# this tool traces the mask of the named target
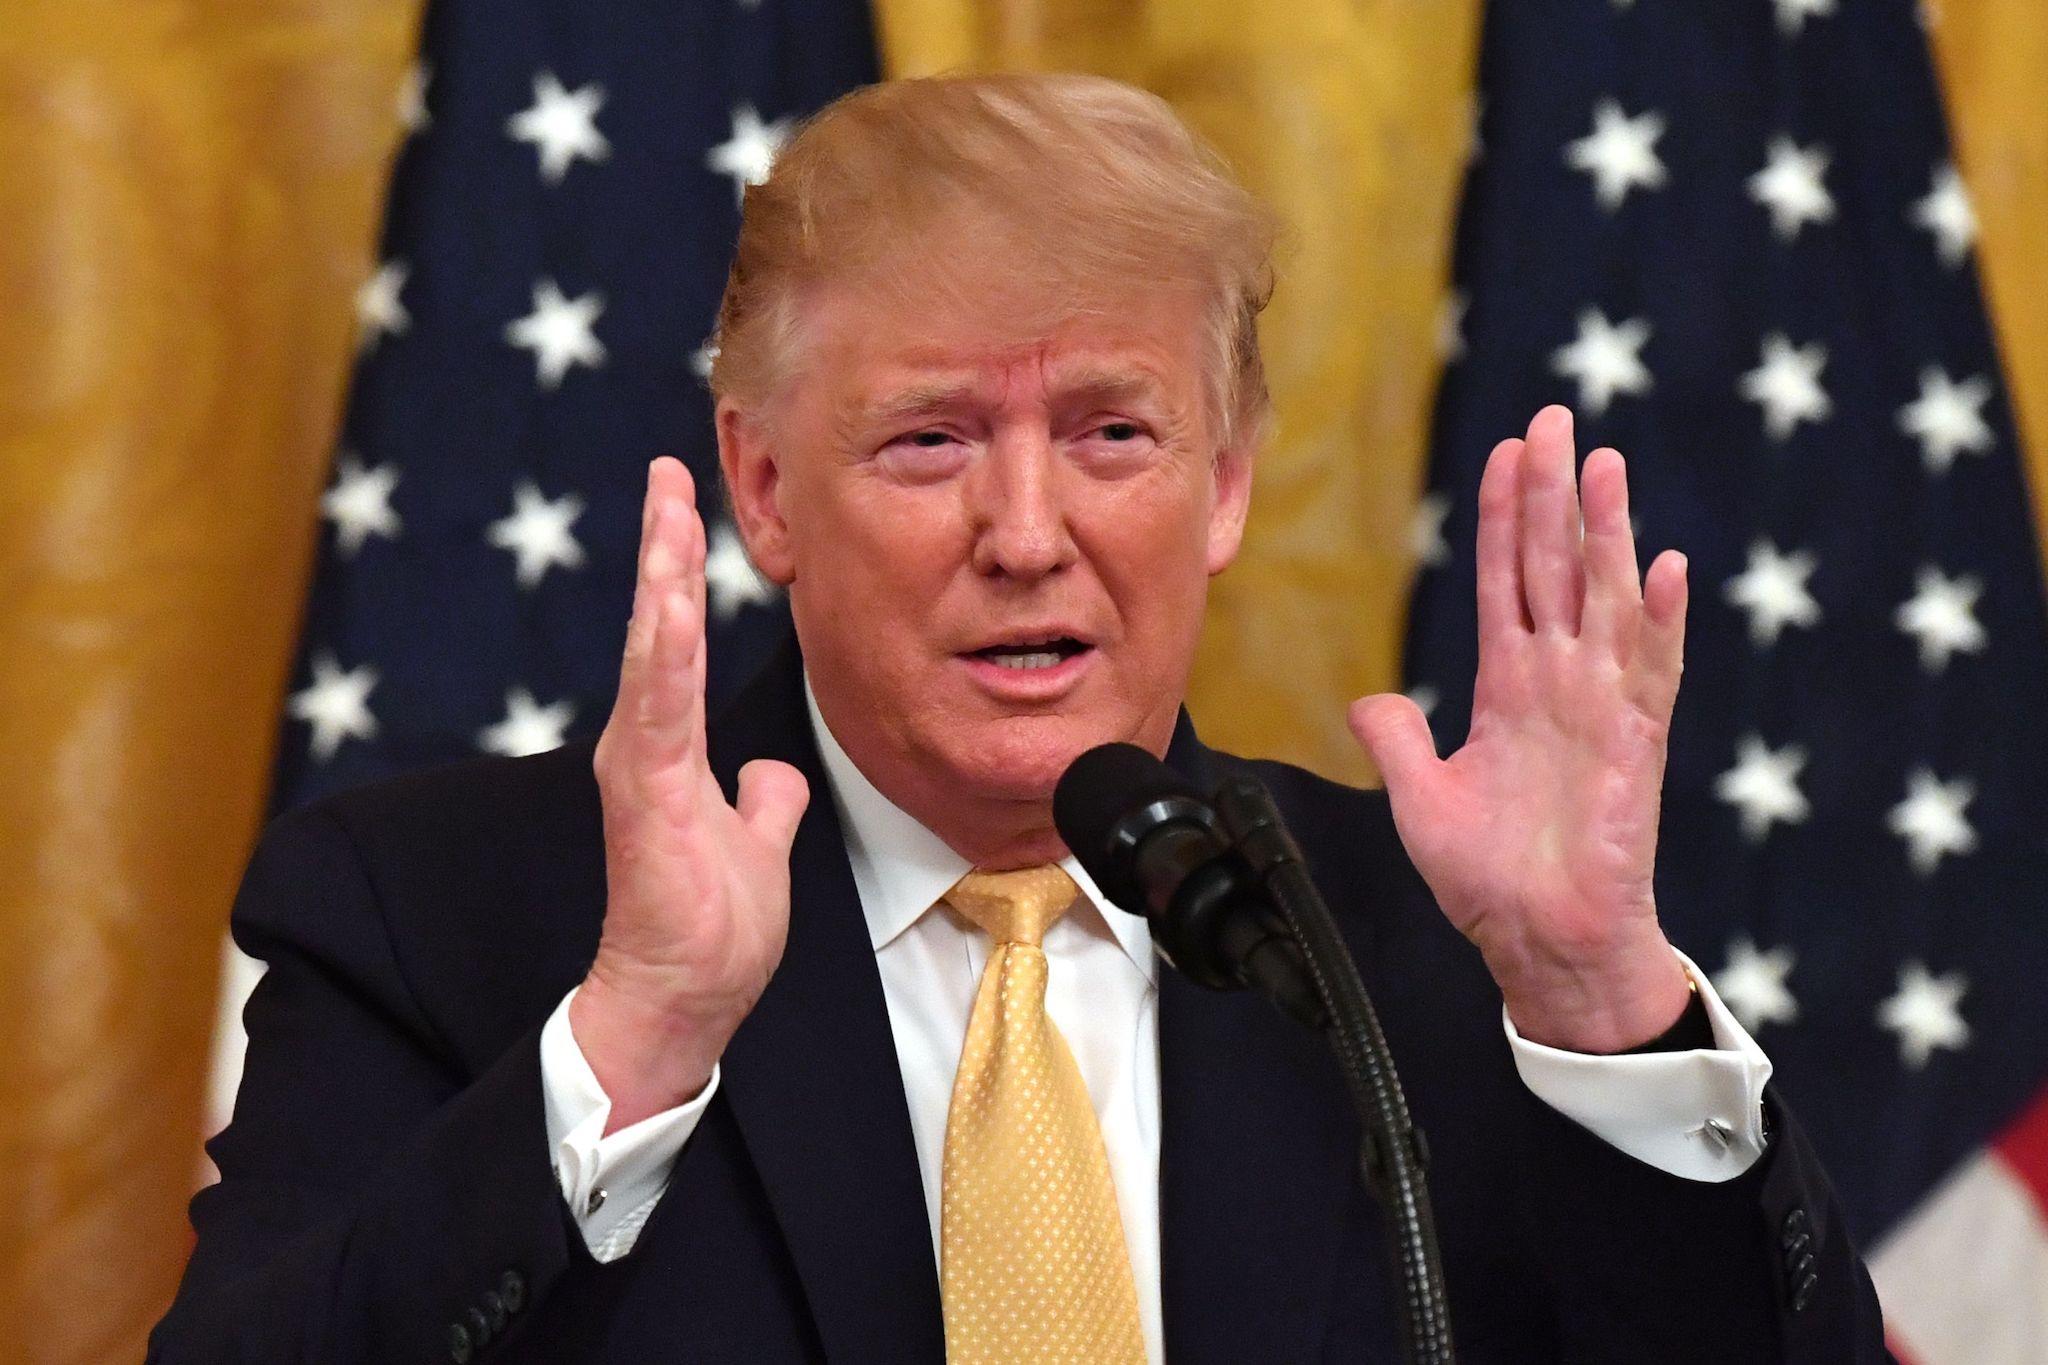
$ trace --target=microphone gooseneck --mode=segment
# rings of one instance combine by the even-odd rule
[[[1155,943],[1171,965],[1207,988],[1258,990],[1325,1036],[1332,1048],[1362,1129],[1360,1178],[1386,1211],[1397,1275],[1404,1350],[1409,1361],[1448,1365],[1454,1360],[1448,1302],[1426,1179],[1427,1147],[1412,1120],[1374,1008],[1342,937],[1267,789],[1248,775],[1235,775],[1207,802],[1178,772],[1137,746],[1110,743],[1085,752],[1070,765],[1054,793],[1054,823],[1068,846],[1109,900],[1151,922]]]

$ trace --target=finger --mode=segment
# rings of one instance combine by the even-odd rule
[[[1689,597],[1688,560],[1681,552],[1666,550],[1654,560],[1645,579],[1643,620],[1636,658],[1631,662],[1631,672],[1637,677],[1636,696],[1638,706],[1650,715],[1668,721],[1674,706],[1683,665],[1684,630]]]
[[[643,581],[647,577],[654,552],[665,540],[657,531],[665,512],[677,499],[676,489],[679,476],[686,486],[689,480],[687,468],[672,456],[661,456],[650,462],[642,512],[642,527],[638,566],[639,576]],[[665,576],[672,566],[664,561],[654,565],[657,576]]]
[[[1439,761],[1426,718],[1414,700],[1395,692],[1363,697],[1350,706],[1347,717],[1349,728],[1381,773],[1390,794],[1402,793],[1419,788]]]
[[[692,503],[683,517],[683,527],[679,537],[683,588],[694,623],[686,685],[694,701],[694,730],[691,741],[698,756],[708,756],[706,738],[707,708],[705,704],[708,666],[708,647],[706,637],[706,537],[702,522]]]
[[[743,766],[739,773],[736,809],[741,818],[764,840],[787,856],[809,799],[809,785],[801,773],[789,764],[774,760],[756,759]]]
[[[674,461],[675,468],[666,486],[667,495],[680,505],[680,523],[677,539],[678,554],[683,568],[685,588],[692,594],[694,607],[700,620],[705,617],[706,591],[703,568],[705,556],[705,534],[694,477],[681,461]]]
[[[1511,650],[1531,629],[1524,602],[1518,542],[1518,489],[1525,442],[1515,437],[1498,443],[1487,460],[1478,489],[1478,523],[1476,536],[1477,620],[1481,672],[1486,670],[1489,655]]]
[[[1616,450],[1604,447],[1588,455],[1579,480],[1584,514],[1583,555],[1586,588],[1579,635],[1612,651],[1615,657],[1625,662],[1633,649],[1641,614],[1642,596],[1634,537],[1630,524],[1625,462]]]
[[[628,623],[621,666],[620,682],[613,714],[636,715],[655,641],[659,614],[658,588],[652,586],[653,548],[662,536],[661,503],[650,492],[643,514],[643,532],[631,614]]]
[[[1554,404],[1539,411],[1530,424],[1521,466],[1520,497],[1520,544],[1524,595],[1535,630],[1574,634],[1578,628],[1582,590],[1579,515],[1575,478],[1572,417],[1568,408]]]
[[[701,651],[702,624],[682,587],[670,585],[658,592],[656,630],[643,685],[637,700],[635,749],[644,773],[700,756],[702,689],[693,684],[696,673],[694,655]]]

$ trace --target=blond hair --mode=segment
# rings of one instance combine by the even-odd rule
[[[1209,397],[1226,443],[1258,441],[1271,410],[1255,324],[1272,291],[1276,217],[1237,181],[1220,156],[1154,95],[1106,78],[1073,74],[1008,73],[905,79],[859,88],[812,115],[782,149],[767,180],[746,189],[738,242],[714,333],[713,394],[762,405],[797,365],[799,295],[810,284],[836,279],[903,295],[1004,290],[1023,303],[1005,312],[1018,326],[1041,326],[1058,317],[1093,311],[1109,289],[1128,291],[1132,284],[1190,290],[1206,301]]]

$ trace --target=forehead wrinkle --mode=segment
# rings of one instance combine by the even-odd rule
[[[1049,388],[1055,402],[1068,405],[1090,404],[1111,405],[1152,398],[1164,398],[1169,390],[1162,378],[1147,367],[1116,367],[1077,369],[1052,376]]]
[[[945,410],[973,397],[978,387],[971,379],[924,381],[886,390],[864,402],[862,408],[863,415],[873,420],[894,420],[931,415]]]

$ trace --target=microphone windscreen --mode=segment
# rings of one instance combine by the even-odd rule
[[[1142,890],[1131,884],[1132,871],[1113,856],[1112,833],[1125,815],[1169,796],[1197,797],[1195,789],[1176,771],[1144,749],[1127,743],[1107,743],[1084,752],[1071,763],[1056,786],[1053,803],[1054,823],[1064,842],[1107,897],[1126,907],[1142,904]]]

